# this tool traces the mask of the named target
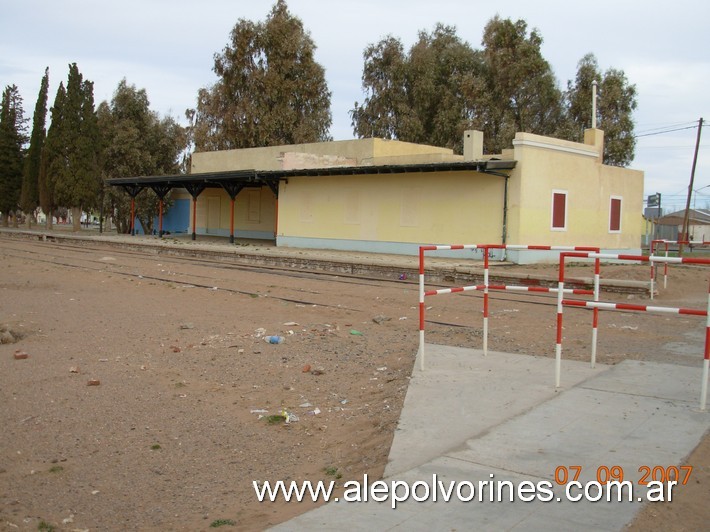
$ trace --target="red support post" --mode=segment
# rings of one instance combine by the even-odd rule
[[[159,237],[162,238],[163,234],[163,200],[161,197],[159,200]]]
[[[192,240],[196,240],[196,206],[197,198],[193,196],[193,225],[192,236]]]
[[[235,202],[235,198],[233,197],[231,198],[230,207],[230,236],[229,240],[230,244],[234,244],[234,216]]]
[[[276,237],[278,234],[278,217],[279,213],[278,208],[278,197],[275,197],[275,223],[274,236]]]
[[[133,236],[135,236],[135,199],[133,196],[131,199],[131,218],[130,222],[131,234]]]

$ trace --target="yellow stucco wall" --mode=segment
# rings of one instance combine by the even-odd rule
[[[339,242],[360,241],[369,250],[369,243],[498,243],[502,241],[504,184],[506,178],[468,171],[362,175],[292,176],[279,184],[278,229],[279,245],[335,245]],[[600,164],[604,132],[590,129],[585,135],[585,143],[577,143],[524,133],[517,133],[512,149],[503,151],[503,158],[518,161],[509,179],[506,243],[512,244],[597,246],[608,250],[639,249],[642,233],[638,221],[643,205],[643,172]],[[446,162],[462,160],[448,149],[380,139],[358,140],[193,154],[193,173],[247,169],[272,170],[330,166],[357,166]],[[273,234],[276,223],[276,203],[270,189],[243,190],[236,200],[235,229],[262,235]],[[229,197],[222,189],[207,189],[198,200],[197,230],[213,234],[229,234]],[[563,231],[552,229],[552,190],[567,193],[567,226]],[[609,226],[611,197],[621,198],[621,231],[611,232]]]
[[[514,142],[514,159],[519,162],[510,179],[508,242],[513,243],[549,245],[573,245],[596,246],[608,249],[639,248],[641,240],[638,218],[643,206],[643,172],[600,164],[598,147],[564,141],[528,134],[519,134]],[[567,230],[552,230],[552,190],[567,192]],[[612,196],[621,198],[621,232],[609,232],[610,201]]]
[[[444,172],[371,175],[302,177],[289,178],[288,184],[280,183],[278,236],[319,239],[339,239],[415,243],[469,243],[473,241],[500,241],[502,225],[503,178],[470,172]]]

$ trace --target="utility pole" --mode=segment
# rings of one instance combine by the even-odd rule
[[[596,129],[597,125],[597,85],[598,85],[595,79],[592,84],[592,129]]]
[[[688,232],[689,228],[689,213],[692,193],[697,160],[703,123],[703,118],[701,117],[698,123],[698,130],[696,139],[696,143],[688,191],[687,199],[681,238],[679,240],[679,256],[682,256],[683,248],[682,240],[689,240],[689,236]]]

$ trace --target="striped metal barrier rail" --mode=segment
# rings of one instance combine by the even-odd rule
[[[464,244],[462,245],[442,245],[420,246],[419,251],[419,345],[420,367],[424,371],[425,363],[424,331],[425,327],[425,297],[429,296],[472,291],[483,291],[483,352],[486,356],[488,351],[489,290],[525,291],[530,292],[557,292],[556,288],[535,287],[508,285],[489,285],[489,250],[493,249],[512,250],[551,251],[568,252],[572,251],[585,252],[600,252],[599,247],[576,246],[514,245],[508,244]],[[425,290],[425,252],[444,250],[482,250],[484,258],[484,284],[476,285],[428,291]],[[599,261],[595,261],[594,290],[574,289],[565,293],[592,295],[595,301],[599,299]],[[596,354],[598,311],[594,309],[593,318],[593,330],[591,364],[595,364]]]
[[[700,398],[700,410],[706,410],[708,377],[710,365],[710,283],[708,290],[708,304],[707,309],[697,309],[651,306],[609,302],[564,300],[563,296],[564,292],[564,267],[566,258],[585,258],[599,260],[624,260],[654,263],[665,263],[688,264],[710,265],[710,259],[689,257],[650,257],[634,255],[616,254],[586,253],[565,252],[560,254],[558,287],[557,324],[557,335],[555,357],[555,381],[556,387],[560,387],[561,362],[563,333],[563,312],[564,306],[571,306],[591,308],[595,310],[605,309],[609,310],[613,309],[630,311],[702,316],[706,316],[706,329]]]

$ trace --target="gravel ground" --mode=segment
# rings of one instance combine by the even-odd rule
[[[44,526],[62,530],[206,530],[215,524],[234,523],[225,530],[259,530],[312,508],[313,503],[258,503],[252,480],[345,480],[382,476],[417,349],[417,285],[410,281],[329,275],[242,266],[229,261],[178,258],[152,252],[125,251],[100,242],[68,244],[10,239],[0,235],[0,346],[0,530],[36,530]],[[627,358],[700,366],[705,329],[702,318],[607,312],[600,317],[599,362],[612,363]],[[496,295],[492,301],[490,349],[553,357],[555,307],[549,296]],[[690,483],[676,491],[674,503],[647,506],[632,527],[636,530],[698,530],[707,526],[710,449],[708,437],[687,460],[694,468]],[[427,342],[481,347],[480,294],[433,297],[428,311]],[[707,272],[699,268],[672,267],[668,290],[662,290],[654,305],[706,307]],[[565,357],[583,360],[588,358],[591,312],[572,309],[565,314]],[[605,266],[602,276],[645,279],[648,269],[635,266]],[[287,412],[298,420],[269,424],[269,417]],[[535,266],[520,270],[553,274],[556,267]],[[272,334],[284,338],[281,344],[269,344],[263,339]],[[634,303],[649,304],[648,300],[633,295]]]

